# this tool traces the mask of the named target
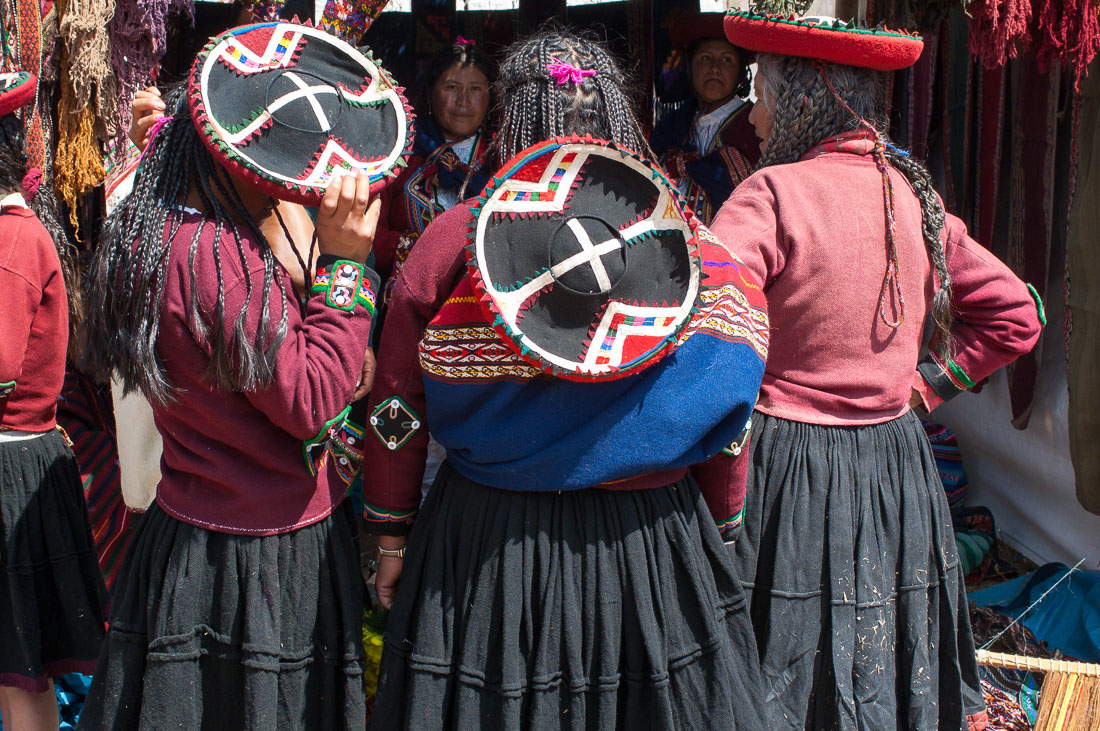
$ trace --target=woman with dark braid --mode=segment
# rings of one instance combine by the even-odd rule
[[[325,445],[352,402],[370,388],[361,378],[372,322],[377,276],[366,265],[380,209],[366,173],[350,174],[326,184],[316,220],[317,272],[302,298],[260,228],[276,204],[262,177],[225,158],[227,146],[202,137],[214,128],[209,120],[200,130],[192,117],[218,118],[215,102],[260,88],[262,93],[291,74],[283,69],[310,54],[317,79],[326,74],[323,34],[300,26],[263,24],[231,30],[199,56],[188,87],[164,95],[165,113],[148,142],[131,192],[109,218],[89,275],[90,360],[101,377],[116,375],[128,389],[139,389],[150,400],[164,447],[156,499],[143,517],[116,585],[110,627],[80,724],[81,729],[361,729],[365,723],[361,626],[363,600],[354,517],[345,496],[347,485]],[[259,81],[226,70],[226,46],[254,54],[277,32],[292,55],[285,64],[248,69]],[[311,159],[317,133],[298,123],[283,158]],[[285,118],[269,112],[266,133],[277,133]],[[199,78],[215,79],[227,87],[198,86]],[[253,135],[250,150],[267,143],[262,135]],[[312,48],[299,39],[311,31]]]
[[[1034,347],[1043,319],[1042,306],[1032,290],[971,237],[960,219],[945,212],[925,167],[885,136],[885,71],[915,63],[923,43],[907,33],[859,28],[826,19],[788,19],[743,12],[726,16],[729,41],[759,51],[753,121],[762,140],[761,167],[735,190],[714,221],[713,230],[764,282],[773,325],[771,348],[751,431],[744,530],[735,547],[737,566],[751,586],[752,616],[769,696],[779,699],[773,729],[982,729],[987,723],[975,660],[963,580],[944,492],[927,438],[912,408],[933,409]],[[920,354],[926,315],[934,332],[925,355]]]
[[[74,259],[66,248],[46,190],[36,196],[42,171],[28,172],[23,146],[23,121],[14,113],[35,98],[35,76],[22,72],[0,74],[0,362],[0,718],[6,730],[53,731],[58,728],[58,709],[52,678],[66,673],[91,671],[102,640],[107,595],[97,563],[78,467],[65,435],[56,425],[57,400],[62,387],[71,320],[77,319],[79,295]],[[42,222],[49,221],[60,235],[52,236]]]
[[[757,390],[768,326],[758,289],[701,226],[705,290],[695,302],[728,304],[729,321],[701,313],[692,334],[656,363],[609,380],[577,382],[508,339],[478,300],[483,275],[467,270],[471,230],[514,225],[513,255],[531,260],[535,278],[521,277],[516,286],[548,287],[524,296],[524,328],[551,317],[550,337],[575,327],[577,340],[630,349],[609,332],[606,339],[586,335],[592,312],[569,308],[586,301],[599,314],[614,307],[662,308],[664,297],[614,299],[628,273],[652,287],[683,277],[641,257],[666,236],[649,227],[655,216],[672,215],[681,227],[690,219],[668,179],[650,163],[592,139],[642,153],[647,149],[621,67],[597,41],[554,28],[512,45],[502,61],[497,86],[503,116],[494,147],[500,169],[479,200],[463,202],[441,214],[425,229],[395,283],[382,336],[365,459],[364,505],[368,530],[379,536],[378,599],[390,611],[371,729],[663,729],[765,729],[756,655],[740,587],[723,540],[741,497],[727,493],[725,478],[696,482],[688,468],[717,454],[743,431]],[[611,253],[591,270],[609,279],[601,291],[584,290],[566,274],[591,226],[601,235],[598,252],[617,246],[612,232],[638,224],[645,233],[630,242],[629,253]],[[428,440],[425,423],[448,454],[422,506],[420,489]],[[725,297],[741,297],[742,313],[752,312],[757,348],[706,329],[704,321],[744,334],[749,327]],[[702,408],[699,394],[740,379]],[[659,317],[638,316],[622,329],[654,327]],[[615,270],[620,255],[634,264]]]

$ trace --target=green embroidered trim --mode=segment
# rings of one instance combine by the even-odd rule
[[[1026,285],[1035,303],[1040,324],[1045,327],[1047,324],[1047,319],[1043,302],[1040,296],[1034,287],[1029,283]]]
[[[412,509],[404,511],[392,511],[374,506],[364,500],[363,503],[364,508],[363,515],[366,520],[381,522],[410,522],[416,513],[417,509]]]
[[[311,286],[311,292],[325,294],[325,302],[327,306],[343,311],[352,311],[357,305],[361,305],[373,316],[375,312],[376,295],[372,290],[363,264],[346,260],[338,260],[330,266],[323,267],[318,270]],[[347,267],[353,268],[356,273],[354,280],[340,275],[341,270]]]
[[[0,383],[0,397],[5,397],[11,394],[16,390],[17,383],[14,379],[12,381]]]
[[[744,507],[740,511],[723,521],[715,521],[715,524],[720,533],[724,531],[737,527],[743,522],[744,512]]]
[[[398,396],[392,396],[384,400],[375,408],[370,417],[371,429],[379,440],[391,451],[395,451],[405,445],[410,438],[419,430],[422,424],[417,413]]]
[[[965,387],[967,389],[973,388],[976,384],[961,367],[956,364],[952,359],[947,359],[946,363],[950,371]]]
[[[327,422],[325,424],[316,436],[307,441],[303,442],[303,456],[308,470],[311,476],[316,476],[320,457],[311,453],[318,447],[324,447],[329,438],[329,433],[331,428],[344,421],[350,412],[351,406],[349,405],[335,417]]]

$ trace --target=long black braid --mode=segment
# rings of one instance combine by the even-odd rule
[[[80,341],[78,336],[83,319],[83,301],[76,250],[72,240],[62,223],[57,201],[51,187],[43,181],[34,196],[28,196],[28,204],[51,237],[58,255],[67,297],[69,329],[68,348],[71,355],[78,353]],[[28,164],[24,149],[23,124],[14,113],[0,117],[0,197],[23,191],[22,182],[28,170]]]
[[[944,246],[941,236],[945,219],[944,209],[936,193],[928,170],[922,163],[899,151],[889,140],[884,130],[885,86],[883,73],[873,70],[821,62],[797,57],[760,54],[757,60],[764,82],[764,101],[774,117],[771,136],[761,158],[758,168],[797,161],[810,149],[830,137],[860,127],[861,123],[853,114],[872,125],[886,144],[887,162],[904,175],[920,202],[922,217],[922,234],[939,283],[932,302],[931,313],[938,337],[937,346],[943,356],[950,357],[952,347],[951,278],[946,266]],[[851,111],[837,99],[838,94]],[[829,88],[830,82],[836,94]]]
[[[555,24],[511,45],[500,65],[496,97],[501,107],[501,124],[496,140],[499,161],[503,163],[525,148],[543,140],[559,136],[586,135],[609,141],[643,155],[649,155],[649,150],[635,114],[628,81],[619,64],[593,35],[569,30]],[[580,83],[559,84],[546,69],[557,61],[595,72],[594,76],[585,76]]]
[[[188,194],[196,192],[207,220],[195,233],[188,244],[191,291],[188,320],[193,336],[212,347],[208,376],[218,389],[252,391],[271,384],[277,352],[287,332],[288,311],[284,300],[278,325],[271,331],[270,295],[273,284],[283,285],[274,256],[256,221],[247,212],[226,172],[213,160],[192,123],[183,87],[166,95],[166,114],[171,118],[156,134],[139,166],[132,191],[106,221],[101,245],[94,257],[88,279],[89,340],[86,354],[89,368],[102,378],[117,372],[126,390],[139,389],[151,400],[163,404],[172,396],[172,389],[155,349],[168,255],[178,235]],[[241,232],[242,224],[260,244],[264,270],[261,292],[256,293],[251,277],[245,277],[245,304],[232,324],[225,323],[225,285],[223,239],[232,238],[242,270],[248,272]],[[214,226],[213,253],[217,277],[218,297],[212,311],[200,305],[193,268],[201,234],[207,226]],[[254,295],[262,298],[261,317],[254,333],[246,330],[246,315]]]

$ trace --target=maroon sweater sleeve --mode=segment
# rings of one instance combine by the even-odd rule
[[[348,310],[332,306],[325,291],[310,292],[303,315],[294,304],[296,297],[287,291],[289,278],[284,272],[283,287],[272,286],[269,298],[269,336],[274,337],[285,305],[287,314],[286,333],[276,357],[271,384],[264,389],[244,389],[245,398],[274,424],[297,439],[304,441],[317,436],[326,425],[347,407],[358,383],[369,342],[373,307],[358,303]],[[260,295],[265,270],[255,265],[259,257],[249,249],[250,271],[245,276],[236,256],[224,256],[223,264],[232,274],[227,275],[224,298],[225,316],[225,339],[228,344],[234,336],[234,324],[243,313],[245,335],[251,339],[259,327],[263,305]],[[196,263],[196,282],[205,311],[212,312],[217,295],[217,274],[209,257],[199,257]],[[370,293],[377,293],[377,276],[367,267],[360,265]],[[335,262],[335,257],[321,257],[318,263],[318,277]],[[233,252],[235,245],[228,231],[223,237],[222,252]],[[212,238],[212,226],[204,226],[203,236]],[[196,342],[209,354],[209,346],[196,337]],[[253,291],[249,297],[249,279]],[[254,246],[246,240],[246,248]]]
[[[1041,302],[1035,290],[1022,282],[1007,266],[969,236],[963,222],[949,213],[945,220],[946,261],[952,282],[952,313],[959,320],[953,331],[954,342],[951,358],[942,358],[933,349],[918,363],[915,384],[929,410],[975,385],[1033,348],[1045,323]]]
[[[0,330],[0,399],[15,391],[21,378],[27,345],[35,312],[42,295],[41,286],[32,279],[33,273],[20,271],[21,267],[13,267],[9,261],[0,261],[0,317],[3,321],[3,326]],[[16,256],[14,246],[9,253]],[[6,218],[5,223],[11,225]]]
[[[369,412],[373,419],[380,415],[384,417],[390,403],[397,397],[414,416],[419,426],[395,448],[391,449],[379,431],[371,425],[364,451],[364,514],[369,531],[378,534],[402,535],[408,532],[420,502],[420,490],[425,466],[428,434],[424,419],[426,410],[422,374],[419,361],[419,345],[423,332],[463,277],[466,265],[464,249],[471,215],[471,203],[456,205],[435,219],[425,230],[399,273],[390,298],[377,358],[377,370],[371,394]]]

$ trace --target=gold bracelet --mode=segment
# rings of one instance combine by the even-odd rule
[[[403,558],[405,554],[405,546],[400,547],[402,548],[392,550],[379,547],[378,552],[381,557],[390,557]]]

